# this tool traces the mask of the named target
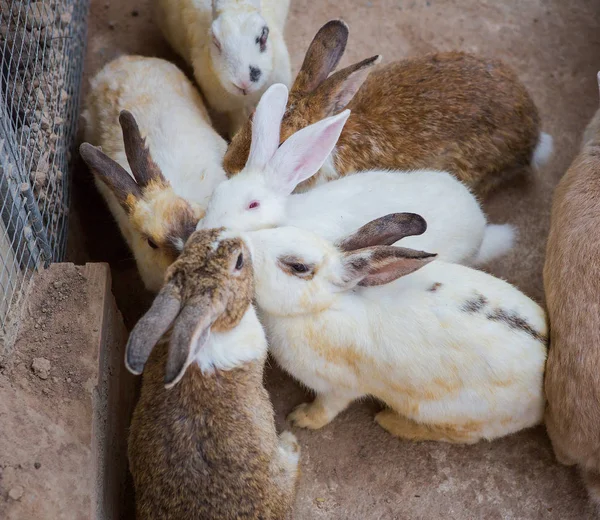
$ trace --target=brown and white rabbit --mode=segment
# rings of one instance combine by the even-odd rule
[[[557,458],[561,463],[580,467],[591,498],[600,507],[600,313],[600,242],[598,238],[600,194],[600,109],[585,130],[581,151],[555,190],[544,274],[546,298],[551,327],[551,346],[546,367],[545,390],[548,402],[545,421]]]
[[[83,114],[85,121],[85,141],[101,147],[106,157],[92,163],[89,159],[100,158],[99,154],[87,155],[90,145],[82,145],[82,157],[93,170],[97,188],[105,200],[134,256],[146,289],[157,292],[161,287],[166,269],[180,253],[196,222],[202,217],[215,186],[225,179],[222,161],[227,145],[213,128],[200,94],[184,73],[173,64],[161,59],[138,56],[121,56],[104,66],[93,78]]]
[[[281,142],[302,128],[348,108],[352,112],[335,149],[318,174],[301,185],[300,189],[358,171],[374,169],[404,170],[429,168],[451,172],[479,195],[485,195],[503,180],[530,164],[540,165],[548,160],[552,149],[552,137],[541,132],[538,111],[527,90],[512,70],[502,62],[459,52],[436,53],[391,63],[372,70],[381,57],[375,56],[327,76],[337,65],[344,51],[348,35],[348,27],[342,20],[333,20],[321,28],[310,45],[301,68],[291,89],[280,137]],[[231,175],[240,171],[247,162],[251,141],[251,121],[247,121],[231,142],[224,159],[225,170]]]
[[[266,339],[253,307],[253,269],[250,255],[243,241],[222,229],[196,231],[190,238],[181,256],[167,271],[166,282],[149,310],[132,331],[126,350],[126,365],[135,375],[144,372],[140,399],[134,412],[129,440],[129,460],[135,486],[137,519],[227,520],[232,519],[283,519],[291,508],[298,475],[299,447],[292,433],[276,434],[273,410],[268,394],[263,385],[263,368],[267,352]],[[172,325],[171,333],[155,346]]]

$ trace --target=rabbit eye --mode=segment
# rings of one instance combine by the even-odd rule
[[[292,263],[294,264],[290,264],[290,267],[294,272],[299,273],[305,273],[309,271],[310,270],[308,266],[304,264],[300,263]]]
[[[153,249],[158,249],[158,245],[152,240],[148,238],[147,241],[149,246]]]
[[[252,201],[248,206],[248,208],[249,210],[258,208],[260,205],[259,201]]]
[[[260,47],[260,53],[265,52],[266,48],[266,45],[269,33],[269,28],[266,26],[263,28],[260,36],[256,38],[256,42]]]
[[[244,264],[244,260],[243,255],[244,254],[240,253],[237,259],[235,267],[236,270],[241,270]]]

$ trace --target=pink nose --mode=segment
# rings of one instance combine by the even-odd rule
[[[235,85],[245,96],[250,86],[250,82],[248,81],[241,81]]]

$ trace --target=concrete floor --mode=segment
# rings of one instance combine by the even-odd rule
[[[591,0],[292,0],[287,35],[294,70],[298,69],[307,46],[317,29],[327,20],[340,17],[347,21],[352,32],[342,66],[379,52],[386,62],[435,50],[460,49],[502,59],[514,67],[531,92],[541,112],[544,127],[555,139],[556,153],[550,165],[536,175],[533,182],[506,187],[485,203],[492,222],[511,222],[521,230],[518,246],[509,256],[492,266],[492,272],[513,282],[534,299],[542,302],[542,268],[552,190],[575,154],[582,129],[598,105],[596,73],[600,67],[600,1]],[[494,442],[465,447],[431,443],[413,444],[391,437],[371,420],[379,405],[370,401],[356,404],[319,432],[297,431],[303,450],[302,475],[294,519],[331,519],[581,519],[594,518],[575,470],[557,465],[543,427]],[[75,176],[74,202],[68,261],[110,261],[113,275],[113,290],[129,327],[135,322],[147,302],[132,260],[93,187],[87,170],[79,168]],[[95,73],[104,63],[122,52],[173,57],[151,22],[147,0],[92,0],[86,78]],[[279,426],[283,428],[285,413],[308,397],[300,387],[274,367],[266,380],[276,407]]]

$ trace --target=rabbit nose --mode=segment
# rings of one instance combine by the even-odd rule
[[[239,81],[241,82],[235,84],[236,88],[244,95],[248,95],[248,90],[250,86],[250,82],[246,81]]]

